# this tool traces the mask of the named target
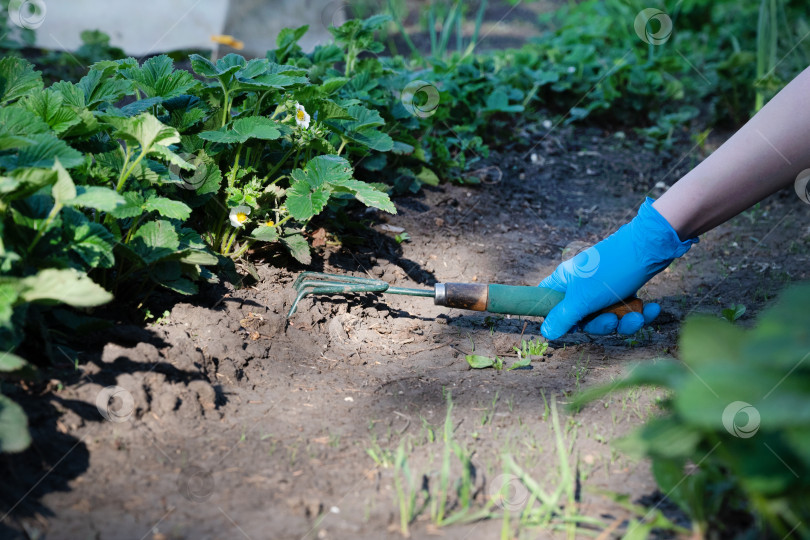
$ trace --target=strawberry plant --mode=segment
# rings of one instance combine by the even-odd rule
[[[622,381],[585,392],[576,401],[575,406],[602,396],[613,390],[639,385],[657,385],[673,391],[665,403],[666,415],[648,421],[642,428],[618,442],[617,446],[631,454],[651,458],[654,475],[662,492],[690,516],[702,536],[716,530],[719,534],[728,526],[723,517],[733,512],[750,511],[756,516],[755,524],[762,530],[769,528],[779,537],[807,537],[810,511],[806,495],[810,476],[807,443],[810,437],[810,372],[806,363],[810,342],[806,307],[810,301],[810,285],[804,284],[787,290],[773,307],[761,313],[754,328],[747,330],[715,317],[697,316],[687,320],[680,338],[681,363],[665,360],[637,365]]]

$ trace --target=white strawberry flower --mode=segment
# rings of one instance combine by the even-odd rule
[[[298,103],[296,103],[296,113],[295,117],[297,125],[306,129],[310,126],[310,115],[306,111],[304,107]]]
[[[232,226],[238,228],[242,227],[247,220],[247,218],[251,211],[250,207],[244,206],[238,206],[231,209],[229,216],[230,222]]]

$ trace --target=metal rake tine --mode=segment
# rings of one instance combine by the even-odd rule
[[[292,286],[298,291],[303,286],[302,283],[309,280],[320,280],[321,283],[342,283],[375,284],[379,285],[386,284],[382,280],[356,276],[350,276],[307,271],[300,274]]]
[[[336,275],[313,272],[304,272],[295,280],[294,287],[298,293],[287,315],[287,319],[294,314],[301,299],[308,295],[321,294],[337,294],[371,292],[384,292],[390,285],[386,282],[378,279]]]

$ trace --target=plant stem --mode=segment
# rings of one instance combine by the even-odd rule
[[[223,98],[223,111],[221,123],[221,128],[227,124],[228,117],[230,109],[230,97],[228,91],[223,86],[223,91],[224,95]]]
[[[266,96],[271,92],[268,90],[261,95],[257,101],[256,107],[254,109],[254,116],[256,116],[260,114],[261,108],[261,104],[265,97]]]
[[[228,256],[228,255],[237,235],[238,231],[235,227],[226,246],[224,250],[223,255]]]
[[[232,258],[236,259],[237,258],[241,257],[252,245],[255,241],[251,239],[248,238],[242,246],[237,252],[235,252]]]
[[[293,152],[295,148],[291,148],[274,166],[267,174],[265,178],[269,179],[286,161]]]
[[[340,155],[345,146],[347,141],[346,140],[345,138],[341,137],[341,143],[337,151],[337,155]]]
[[[128,244],[131,239],[132,235],[137,228],[137,227],[141,220],[143,216],[143,214],[137,218],[131,226],[125,238],[124,243]]]
[[[233,187],[236,178],[236,174],[239,166],[239,159],[240,155],[243,145],[241,142],[238,147],[235,155],[234,164],[232,168],[231,173],[229,180],[229,187]]]
[[[31,253],[31,252],[37,244],[49,227],[51,223],[63,206],[62,204],[58,203],[54,203],[54,205],[43,223],[41,228],[39,228],[35,237],[27,249],[27,253]]]
[[[136,159],[131,165],[127,171],[122,170],[122,174],[116,187],[116,190],[119,194],[123,188],[125,183],[128,178],[132,173],[134,169],[146,155],[150,150],[147,148],[142,148],[140,155]]]
[[[234,235],[233,229],[226,231],[222,237],[219,250],[222,255],[226,254],[225,250],[230,240]]]

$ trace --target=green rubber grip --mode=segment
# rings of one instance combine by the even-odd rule
[[[487,311],[494,313],[545,317],[564,297],[564,293],[543,287],[521,286],[490,284],[488,288]]]

